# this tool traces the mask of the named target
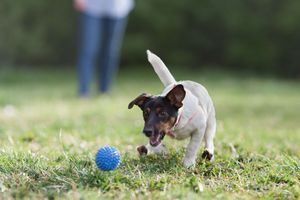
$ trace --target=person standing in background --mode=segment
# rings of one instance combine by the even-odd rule
[[[77,65],[78,69],[79,87],[79,95],[82,97],[87,97],[90,93],[90,84],[93,77],[93,70],[96,61],[99,61],[99,77],[99,89],[100,93],[105,93],[109,92],[113,79],[117,71],[119,63],[120,51],[124,33],[126,28],[128,15],[134,6],[133,0],[74,0],[75,9],[80,12],[80,26],[79,48]]]

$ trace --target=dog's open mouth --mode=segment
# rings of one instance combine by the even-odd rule
[[[165,134],[163,133],[158,133],[160,134],[155,134],[151,136],[150,135],[149,141],[150,145],[154,147],[158,146],[161,142],[164,137]]]
[[[154,146],[158,146],[161,142],[159,135],[158,137],[154,136],[151,136],[149,140],[150,145],[156,147]]]

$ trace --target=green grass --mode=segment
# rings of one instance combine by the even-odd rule
[[[198,159],[195,169],[184,169],[181,163],[187,141],[179,142],[166,137],[165,141],[170,149],[170,154],[164,157],[154,156],[139,157],[135,149],[138,145],[147,143],[147,139],[140,133],[143,125],[140,109],[127,110],[128,103],[139,94],[143,92],[158,94],[163,87],[151,69],[136,71],[121,71],[110,96],[97,96],[95,86],[93,96],[89,99],[80,99],[76,97],[76,75],[71,71],[49,70],[45,71],[15,70],[7,68],[0,70],[0,199],[18,198],[37,199],[45,198],[88,199],[239,199],[300,199],[300,83],[269,78],[259,78],[245,74],[233,75],[220,72],[200,71],[192,72],[178,71],[174,73],[178,79],[191,79],[199,82],[207,87],[215,103],[217,114],[218,129],[215,141],[216,147],[215,161],[211,163]],[[97,169],[94,162],[95,153],[101,145],[113,145],[120,149],[122,156],[122,163],[119,169],[111,172],[103,172]]]

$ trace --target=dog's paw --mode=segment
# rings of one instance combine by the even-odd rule
[[[196,163],[195,160],[195,159],[184,158],[183,163],[184,167],[189,168],[194,168]]]
[[[149,144],[148,144],[145,146],[148,151],[148,154],[153,153],[160,155],[164,155],[168,154],[168,151],[165,145],[161,143],[162,144],[158,144],[160,145],[154,147]]]
[[[214,155],[207,150],[205,150],[202,155],[202,158],[210,161],[213,161],[214,157]]]
[[[138,147],[137,146],[137,150],[139,154],[140,155],[147,155],[148,153],[148,152],[147,148],[143,145],[142,145]]]

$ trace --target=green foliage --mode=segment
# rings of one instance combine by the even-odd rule
[[[299,38],[300,30],[296,19],[300,16],[297,10],[300,6],[299,1],[288,0],[240,1],[235,0],[223,1],[172,1],[172,5],[167,1],[151,0],[153,1],[138,1],[136,10],[133,14],[131,20],[127,43],[129,51],[126,55],[126,58],[130,58],[130,49],[143,51],[143,49],[148,48],[155,49],[174,63],[178,63],[199,66],[199,64],[220,65],[238,68],[251,69],[261,72],[282,72],[288,75],[299,71],[299,59],[297,58],[300,51],[300,42]],[[135,56],[134,59],[140,58],[142,56]]]
[[[179,79],[191,79],[203,83],[208,89],[216,105],[218,129],[215,142],[216,147],[215,161],[210,163],[198,158],[195,169],[186,169],[181,165],[186,141],[177,141],[166,137],[164,141],[171,153],[163,157],[154,155],[138,157],[135,147],[146,143],[147,139],[140,133],[143,124],[140,110],[136,108],[129,111],[126,104],[143,91],[155,94],[161,92],[162,86],[155,76],[151,76],[143,71],[130,70],[123,71],[110,96],[95,96],[90,99],[78,99],[75,95],[76,76],[73,71],[56,70],[47,71],[13,70],[0,70],[0,199],[46,199],[207,199],[300,199],[300,154],[299,147],[300,139],[299,116],[300,103],[299,83],[290,81],[278,81],[271,78],[263,79],[241,74],[237,77],[216,72],[195,71],[191,74],[185,71],[174,72]],[[102,145],[112,145],[121,150],[122,163],[117,171],[104,172],[97,169],[93,159],[97,150]]]
[[[298,76],[300,63],[298,57],[300,50],[300,29],[298,25],[300,2],[296,0],[248,0],[244,1],[232,0],[223,1],[199,0],[182,1],[178,0],[168,1],[152,0],[150,1],[136,1],[136,7],[130,17],[129,24],[123,50],[123,63],[144,63],[144,56],[145,49],[152,49],[177,64],[183,64],[187,66],[201,66],[205,64],[212,66],[219,65],[234,68],[252,69],[261,72],[269,72],[292,76]],[[75,60],[77,41],[77,14],[73,11],[72,1],[36,1],[32,0],[18,1],[2,0],[0,8],[0,56],[1,62],[17,64],[74,64]]]
[[[66,63],[72,62],[74,58],[74,54],[76,34],[75,25],[76,25],[75,14],[72,9],[72,1],[34,1],[36,0],[20,1],[15,2],[7,0],[3,0],[0,4],[0,30],[0,56],[1,62],[20,64],[34,64],[41,63],[45,64]]]

